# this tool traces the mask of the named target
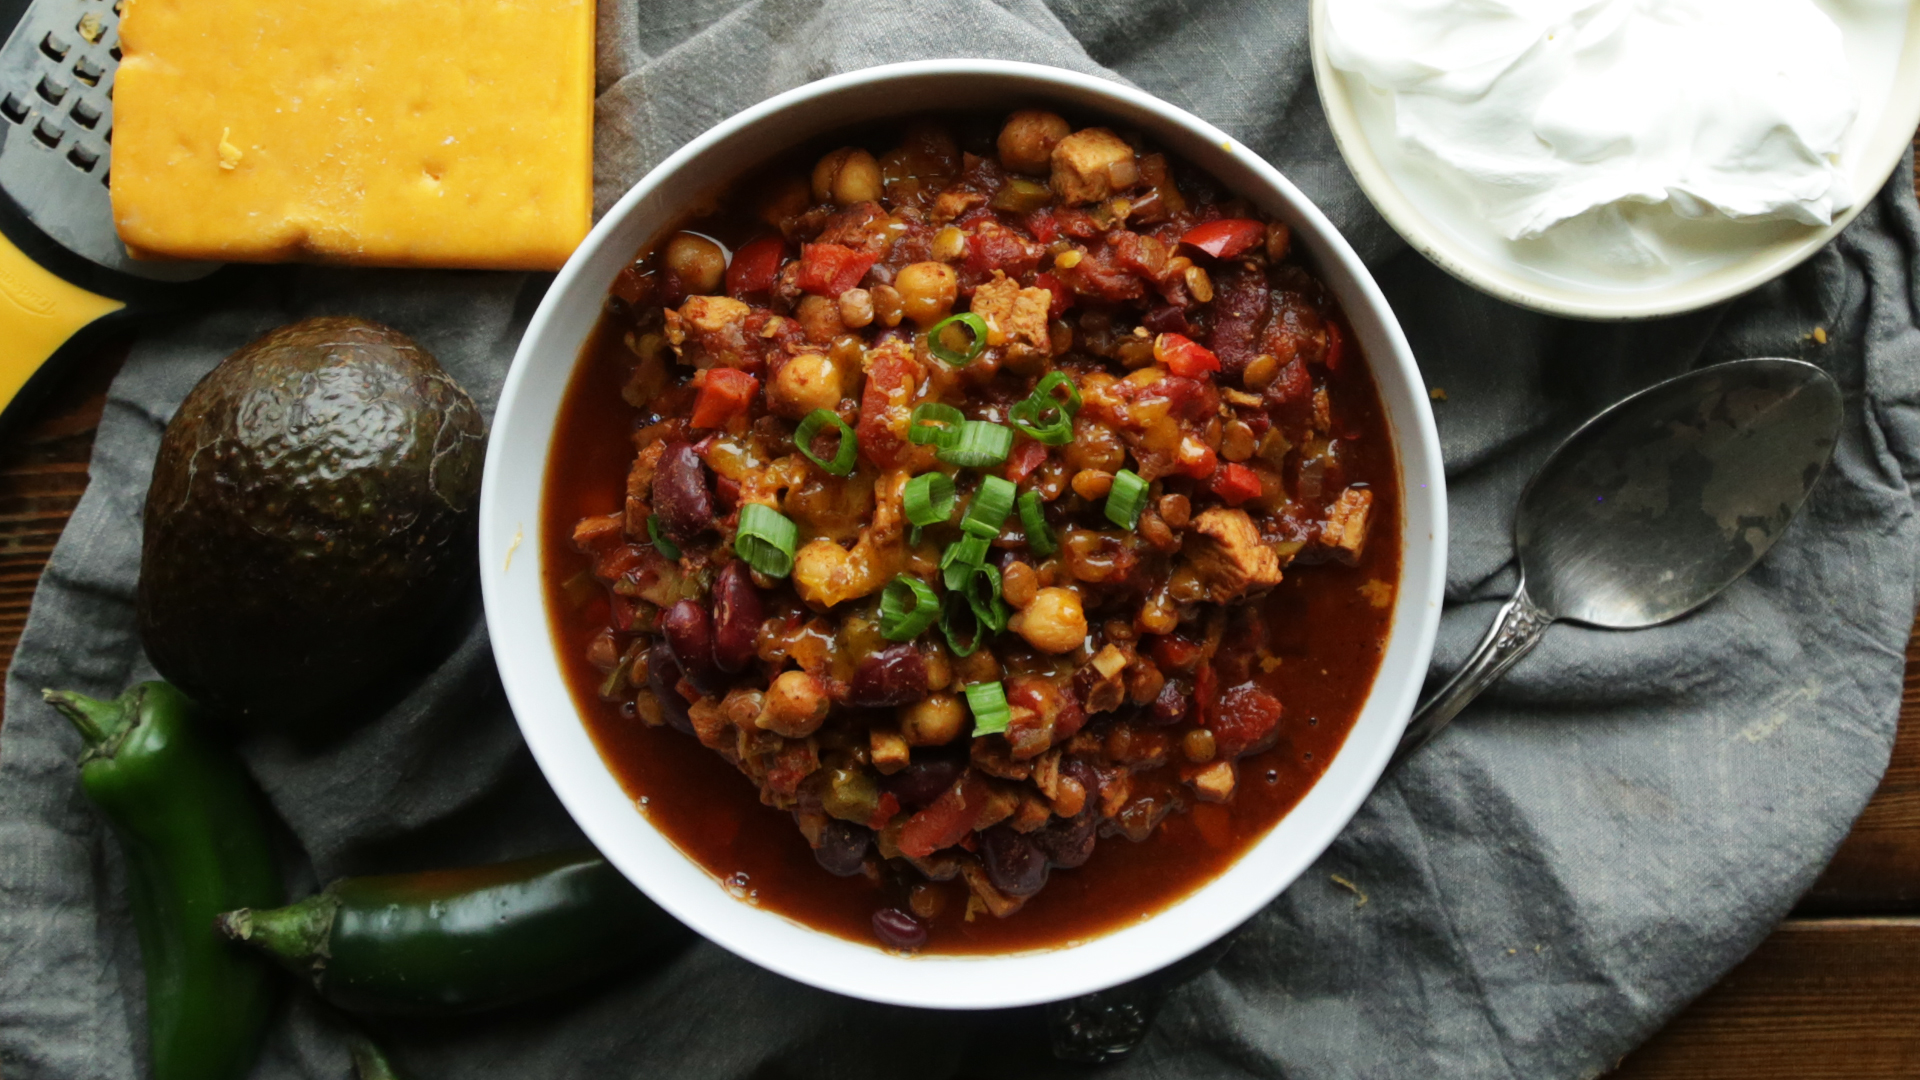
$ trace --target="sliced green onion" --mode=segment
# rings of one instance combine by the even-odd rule
[[[995,682],[971,684],[965,687],[965,694],[975,722],[971,738],[1006,732],[1011,718],[1011,711],[1001,682]]]
[[[961,522],[961,528],[969,534],[991,540],[998,536],[1005,521],[1013,507],[1016,491],[1015,484],[1001,477],[987,476],[981,482]]]
[[[679,548],[660,531],[658,514],[648,516],[647,527],[650,541],[660,554],[669,559],[676,560],[680,559],[682,554]]]
[[[1073,437],[1073,421],[1081,406],[1081,397],[1070,376],[1061,371],[1054,371],[1045,376],[1035,387],[1029,397],[1015,404],[1009,412],[1008,421],[1017,429],[1045,445],[1058,446],[1071,442]],[[1061,385],[1067,388],[1067,397],[1063,399],[1053,396]]]
[[[958,408],[936,402],[925,402],[915,407],[911,415],[908,434],[910,442],[915,445],[935,444],[936,448],[944,449],[958,444],[965,421],[964,415]]]
[[[1043,505],[1037,492],[1031,490],[1021,494],[1016,502],[1027,544],[1034,553],[1043,557],[1053,554],[1059,547],[1044,515]]]
[[[943,573],[943,583],[950,592],[958,592],[964,588],[967,579],[973,568],[984,564],[989,548],[989,540],[975,535],[967,534],[948,546],[942,557],[940,567]]]
[[[941,473],[926,473],[911,478],[903,489],[904,510],[910,523],[916,527],[945,523],[950,519],[957,500],[956,490],[952,479]]]
[[[838,476],[849,476],[854,468],[858,450],[858,442],[854,430],[831,410],[822,408],[815,410],[802,420],[793,437],[793,442],[803,455],[828,473]],[[833,458],[825,461],[811,449],[816,436],[830,425],[838,434],[838,446]]]
[[[928,350],[933,356],[952,366],[963,366],[980,356],[987,348],[988,326],[981,316],[968,312],[953,315],[939,322],[927,332],[926,338]],[[948,330],[957,326],[965,328],[971,336],[970,346],[964,353],[955,351],[946,344],[945,337]]]
[[[735,552],[754,569],[771,577],[784,577],[791,571],[799,532],[795,523],[777,511],[758,503],[746,503],[740,510],[735,543]]]
[[[940,624],[950,652],[957,657],[963,658],[971,655],[984,643],[987,634],[964,596],[958,592],[949,592],[942,598]]]
[[[1135,529],[1146,502],[1148,484],[1132,470],[1122,469],[1115,474],[1105,505],[1105,515],[1109,521],[1125,529]]]
[[[882,592],[880,606],[880,627],[882,636],[893,642],[910,641],[935,623],[940,611],[940,601],[932,589],[920,580],[900,574],[888,584]]]
[[[982,564],[973,568],[966,579],[963,592],[981,626],[994,633],[1004,630],[1012,611],[1002,597],[1002,579],[997,567]]]
[[[1014,437],[1012,429],[991,422],[969,420],[960,425],[958,441],[950,446],[943,446],[935,452],[938,459],[949,464],[964,467],[990,467],[1004,463],[1011,449]]]

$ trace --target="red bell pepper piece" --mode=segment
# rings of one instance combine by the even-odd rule
[[[761,298],[766,296],[774,284],[785,254],[785,242],[775,235],[754,240],[736,250],[726,272],[726,285],[728,294],[735,299]]]
[[[835,298],[857,285],[878,258],[875,254],[830,243],[803,245],[798,283],[804,292]]]
[[[746,372],[731,368],[716,367],[707,370],[693,410],[690,423],[693,428],[722,428],[734,416],[744,414],[758,390],[759,380]]]
[[[1260,221],[1249,219],[1227,218],[1198,225],[1182,236],[1182,242],[1217,258],[1225,259],[1237,256],[1265,241],[1266,225]]]
[[[1263,488],[1258,474],[1246,466],[1236,463],[1227,463],[1214,474],[1210,487],[1214,493],[1230,505],[1237,505],[1262,494]]]
[[[1156,336],[1153,350],[1155,359],[1166,366],[1175,375],[1196,379],[1208,373],[1221,370],[1220,360],[1213,351],[1185,336],[1177,333],[1164,333]]]

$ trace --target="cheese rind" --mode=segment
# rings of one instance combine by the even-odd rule
[[[467,0],[427,5],[414,0],[129,0],[121,25],[122,60],[115,79],[110,187],[117,231],[135,257],[257,262],[312,260],[366,265],[552,270],[564,262],[590,226],[594,7],[592,0]]]

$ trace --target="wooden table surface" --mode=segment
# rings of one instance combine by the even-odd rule
[[[1825,874],[1794,911],[1754,954],[1632,1055],[1612,1075],[1619,1080],[1908,1080],[1920,1076],[1920,663],[1920,628],[1910,643],[1899,736],[1883,783]],[[0,435],[0,672],[10,661],[45,561],[87,483],[87,466],[108,383],[125,357],[124,341],[81,360],[49,399],[32,412],[28,422]]]

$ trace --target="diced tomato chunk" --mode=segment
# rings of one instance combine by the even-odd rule
[[[1190,671],[1202,655],[1202,644],[1178,635],[1155,635],[1151,645],[1151,653],[1156,665],[1164,671],[1183,672]]]
[[[901,808],[900,800],[891,792],[883,792],[878,801],[874,815],[869,820],[867,824],[871,828],[877,830],[884,828]]]
[[[1325,324],[1327,339],[1325,358],[1325,365],[1330,372],[1338,372],[1343,362],[1346,349],[1345,336],[1337,322],[1330,319]]]
[[[1024,222],[1028,232],[1038,241],[1043,244],[1050,244],[1059,236],[1060,228],[1051,207],[1033,211],[1026,215]]]
[[[838,244],[804,244],[797,283],[804,292],[836,298],[857,285],[878,258],[874,253],[852,249]]]
[[[1207,726],[1215,736],[1217,755],[1222,758],[1233,758],[1264,747],[1271,743],[1284,710],[1280,701],[1254,684],[1246,683],[1229,689],[1221,694],[1217,710]]]
[[[754,240],[736,250],[726,272],[727,293],[735,299],[765,298],[775,283],[785,252],[785,241],[775,235]]]
[[[758,390],[759,380],[743,371],[731,368],[716,367],[707,370],[689,422],[693,428],[721,428],[735,416],[744,414]]]
[[[1262,494],[1262,485],[1258,474],[1246,466],[1236,463],[1226,463],[1215,472],[1209,489],[1230,505],[1236,506]]]
[[[1155,359],[1166,366],[1173,374],[1188,378],[1198,378],[1208,373],[1221,370],[1221,363],[1214,352],[1182,334],[1174,333],[1164,333],[1156,336],[1153,349]]]
[[[1232,258],[1265,241],[1266,225],[1260,221],[1249,219],[1227,218],[1204,223],[1183,234],[1181,242],[1199,249],[1216,258]]]
[[[1010,453],[1003,477],[1016,485],[1025,479],[1047,459],[1048,448],[1045,444],[1032,440],[1020,440]]]
[[[1034,277],[1034,287],[1043,288],[1052,294],[1048,314],[1048,319],[1058,319],[1074,304],[1074,295],[1071,289],[1062,281],[1050,272],[1041,272]]]

